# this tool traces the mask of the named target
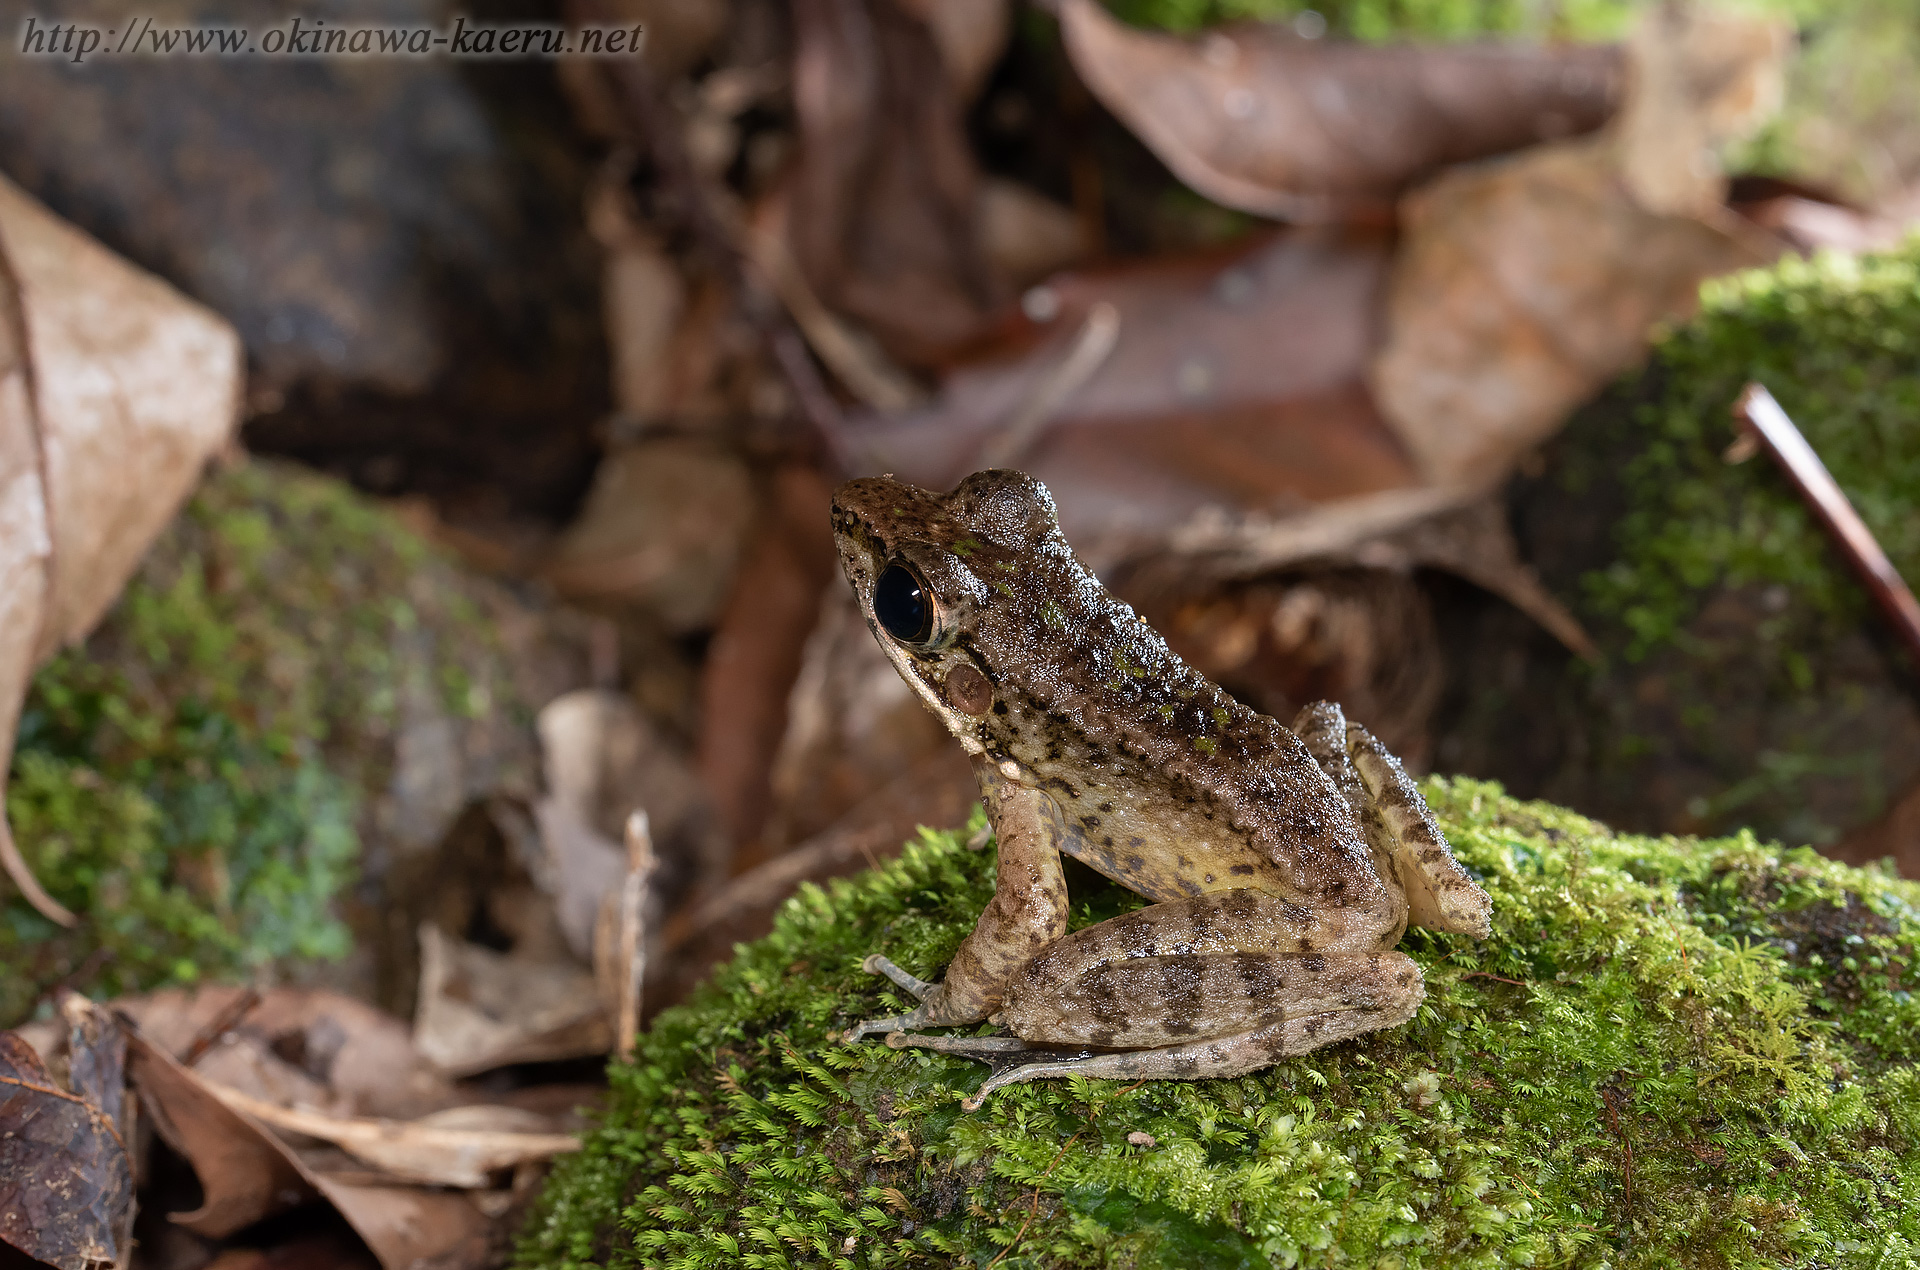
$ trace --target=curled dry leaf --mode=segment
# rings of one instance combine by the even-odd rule
[[[111,605],[147,547],[191,490],[208,458],[226,444],[236,422],[242,367],[238,338],[222,319],[78,233],[0,176],[0,774],[7,769],[20,706],[35,667],[61,646],[82,637]],[[0,817],[0,863],[41,914],[70,926],[75,919],[37,884]]]
[[[0,1242],[43,1264],[63,1270],[94,1270],[103,1265],[124,1265],[130,1252],[134,1201],[132,1167],[126,1145],[127,1119],[123,1104],[124,1037],[109,1015],[79,998],[70,998],[77,1004],[63,1010],[69,1024],[67,1063],[72,1089],[61,1088],[33,1048],[13,1032],[0,1032]]]
[[[191,1066],[205,1078],[285,1105],[297,1102],[332,1108],[342,1114],[410,1119],[454,1105],[461,1099],[455,1087],[414,1049],[408,1023],[368,1004],[329,990],[281,985],[268,990],[237,1019],[233,1007],[244,1003],[245,989],[213,985],[191,991],[171,990],[116,1001],[115,1008],[137,1023],[145,1040],[181,1060],[201,1041],[212,1042]]]
[[[487,1186],[494,1172],[579,1149],[580,1140],[572,1135],[551,1133],[545,1117],[511,1107],[479,1105],[453,1108],[411,1121],[331,1116],[302,1108],[281,1106],[211,1082],[206,1088],[226,1105],[278,1130],[330,1142],[401,1181],[475,1189]]]
[[[1499,596],[1527,614],[1579,656],[1592,659],[1597,649],[1575,616],[1556,600],[1521,558],[1500,499],[1457,487],[1405,489],[1326,503],[1285,518],[1198,516],[1168,536],[1169,555],[1145,566],[1141,576],[1151,585],[1152,574],[1244,581],[1301,564],[1351,565],[1404,572],[1419,566],[1447,571]]]
[[[468,1075],[515,1063],[558,1060],[604,1054],[611,1049],[613,1034],[592,974],[570,962],[529,962],[448,937],[428,923],[420,929],[422,965],[414,1033],[417,1050],[449,1075]]]
[[[246,1112],[227,1105],[201,1079],[135,1032],[129,1038],[129,1073],[162,1138],[191,1164],[202,1186],[202,1208],[170,1218],[195,1233],[222,1239],[264,1218],[321,1198],[333,1206],[375,1254],[384,1270],[407,1270],[427,1259],[448,1270],[478,1267],[484,1261],[491,1219],[465,1194],[425,1191],[410,1186],[332,1179],[305,1164],[285,1142]]]
[[[1604,123],[1617,105],[1621,82],[1620,50],[1609,47],[1481,44],[1376,46],[1301,38],[1282,26],[1249,23],[1227,26],[1190,39],[1131,29],[1112,18],[1096,0],[1062,0],[1060,11],[1064,41],[1075,67],[1095,95],[1193,189],[1231,208],[1298,221],[1323,220],[1370,205],[1383,211],[1394,194],[1445,165],[1511,151],[1537,142],[1590,131]]]
[[[542,846],[538,882],[551,899],[568,948],[585,963],[593,959],[596,924],[606,897],[619,891],[630,864],[617,840],[634,811],[647,812],[650,840],[658,850],[663,874],[654,890],[669,894],[683,892],[693,880],[717,872],[718,838],[712,812],[691,769],[672,742],[624,694],[584,689],[558,697],[542,709],[537,722],[544,750],[547,797],[536,806]]]
[[[1628,99],[1615,122],[1595,138],[1548,146],[1496,163],[1450,172],[1407,197],[1402,207],[1406,232],[1387,299],[1387,337],[1369,373],[1381,409],[1434,484],[1488,487],[1502,479],[1518,457],[1556,429],[1567,412],[1643,353],[1653,323],[1688,312],[1703,278],[1771,260],[1784,244],[1721,207],[1725,187],[1711,147],[1732,137],[1766,102],[1785,50],[1783,29],[1757,19],[1655,6],[1631,45],[1633,71]]]
[[[851,589],[840,579],[831,580],[822,599],[819,623],[805,644],[802,667],[788,699],[787,723],[772,772],[773,809],[763,838],[772,851],[783,851],[834,828],[846,828],[846,817],[879,790],[903,780],[917,781],[933,804],[949,803],[938,791],[956,782],[971,791],[974,779],[964,753],[898,674],[861,616]],[[917,819],[911,807],[900,807],[910,831],[914,823],[943,824],[931,807]]]
[[[135,1031],[129,1036],[129,1076],[160,1137],[191,1164],[200,1184],[203,1200],[198,1210],[170,1215],[172,1221],[203,1237],[221,1239],[269,1216],[309,1202],[318,1194],[290,1151],[211,1095],[197,1077]]]

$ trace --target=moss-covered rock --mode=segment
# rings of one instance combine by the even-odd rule
[[[1775,463],[1763,455],[1732,465],[1723,456],[1737,433],[1729,410],[1748,380],[1763,382],[1790,413],[1907,578],[1920,578],[1920,239],[1879,256],[1794,259],[1707,285],[1700,314],[1661,339],[1648,366],[1575,415],[1537,476],[1516,484],[1515,524],[1527,556],[1588,627],[1605,656],[1587,667],[1517,620],[1488,613],[1475,628],[1452,631],[1454,697],[1442,711],[1438,762],[1450,770],[1474,772],[1640,831],[1716,834],[1747,826],[1762,836],[1826,847],[1875,817],[1920,774],[1920,702],[1913,665],[1843,559]]]
[[[24,708],[6,804],[22,852],[50,892],[84,919],[76,931],[61,931],[7,889],[0,912],[0,1026],[14,1022],[52,982],[110,994],[346,955],[351,941],[335,898],[363,870],[379,874],[401,853],[431,845],[470,797],[517,770],[529,782],[535,747],[480,588],[387,513],[341,484],[283,465],[251,462],[213,474],[153,548],[114,609],[83,645],[65,651],[37,675]]]
[[[1229,1081],[1138,1083],[1079,1080],[1008,1087],[971,1115],[958,1106],[986,1069],[922,1051],[837,1043],[835,1030],[906,1002],[857,964],[877,948],[922,975],[940,970],[990,894],[992,852],[968,853],[957,834],[926,834],[895,864],[789,901],[772,936],[745,948],[692,1003],[660,1015],[632,1065],[613,1068],[613,1108],[584,1151],[560,1164],[523,1239],[522,1265],[1168,1267],[1327,1265],[1914,1265],[1920,1249],[1920,886],[1739,836],[1710,842],[1623,836],[1551,805],[1515,802],[1487,783],[1433,779],[1425,787],[1458,855],[1494,896],[1494,936],[1483,944],[1412,931],[1401,946],[1425,967],[1429,994],[1415,1021]],[[1115,887],[1076,890],[1076,925],[1139,902]]]

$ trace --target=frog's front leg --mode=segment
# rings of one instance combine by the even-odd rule
[[[942,981],[931,985],[912,977],[878,954],[867,958],[866,969],[885,974],[920,998],[920,1005],[906,1014],[864,1021],[847,1032],[850,1043],[870,1034],[895,1032],[918,1027],[962,1025],[982,1021],[1000,1007],[1009,979],[1067,932],[1068,896],[1059,849],[1066,827],[1057,803],[1040,791],[1003,779],[983,764],[979,772],[988,815],[999,841],[996,892],[949,965]]]

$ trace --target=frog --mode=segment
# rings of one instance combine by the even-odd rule
[[[1492,901],[1454,856],[1422,795],[1395,755],[1332,701],[1308,704],[1289,725],[1251,709],[1190,667],[1142,617],[1107,590],[1068,545],[1046,485],[1016,470],[976,471],[944,495],[885,476],[850,479],[834,492],[831,514],[836,551],[863,618],[898,674],[968,754],[997,851],[994,893],[936,983],[918,978],[876,950],[861,963],[917,999],[911,1011],[857,1022],[842,1039],[934,1050],[986,1062],[992,1071],[964,1105],[976,1111],[996,1088],[1075,1075],[1126,1080],[1227,1078],[1413,1019],[1425,995],[1420,965],[1395,947],[1409,925],[1487,939]],[[1070,931],[1066,855],[1145,898],[1142,908]]]

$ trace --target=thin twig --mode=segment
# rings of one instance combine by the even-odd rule
[[[1527,982],[1513,979],[1482,971],[1463,972],[1461,978],[1467,978],[1482,977],[1517,986],[1530,986]]]
[[[1920,604],[1819,457],[1767,389],[1757,383],[1748,383],[1733,409],[1734,416],[1745,424],[1781,466],[1907,646],[1916,668],[1920,668]]]
[[[621,1061],[630,1061],[633,1055],[641,1011],[646,962],[644,918],[647,887],[655,862],[647,813],[635,810],[628,819],[624,833],[629,867],[623,882],[620,903],[620,959],[621,991],[616,1051]]]
[[[1031,449],[1045,427],[1069,395],[1089,380],[1107,360],[1118,341],[1121,323],[1118,309],[1108,301],[1095,302],[1065,356],[1041,378],[1029,395],[1019,404],[1003,431],[992,438],[981,448],[980,467],[1003,468],[1015,466]]]
[[[249,987],[225,1007],[198,1033],[179,1059],[181,1066],[190,1068],[216,1043],[236,1026],[261,1003],[262,998],[259,992]]]

